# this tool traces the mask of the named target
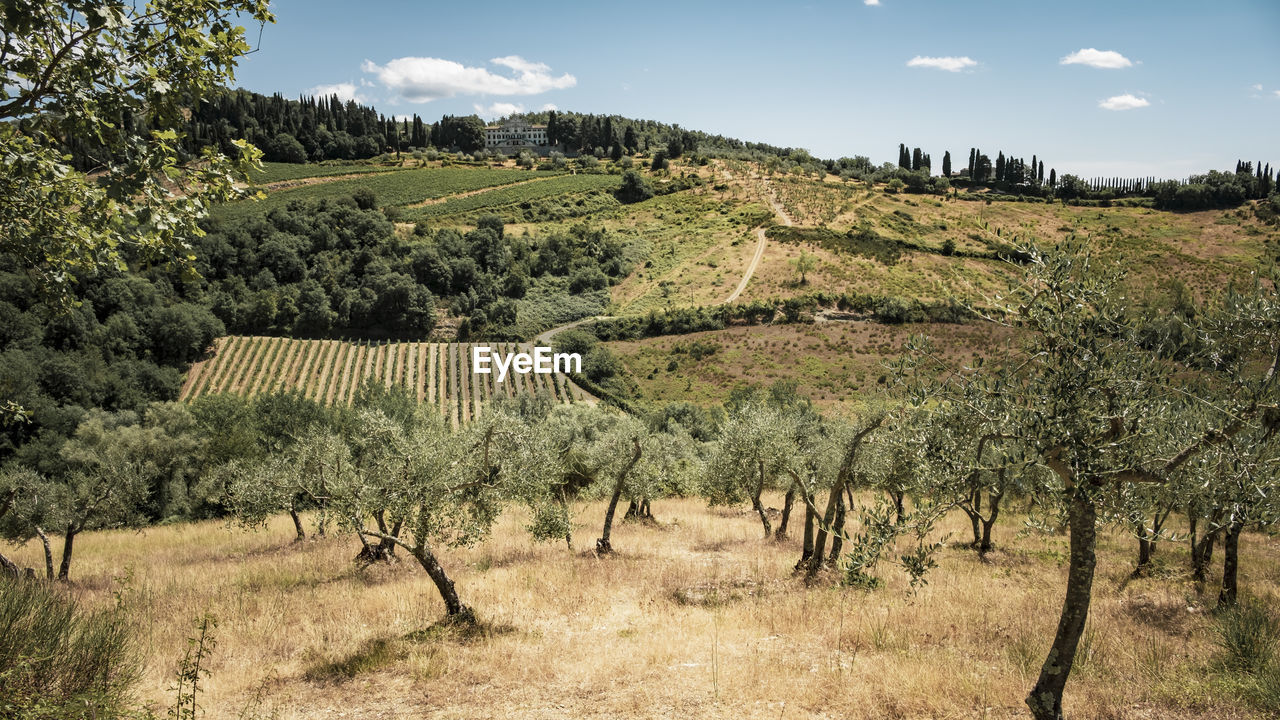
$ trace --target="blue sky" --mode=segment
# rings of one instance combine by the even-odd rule
[[[335,87],[390,114],[418,113],[430,122],[441,115],[479,113],[487,119],[513,106],[532,110],[552,105],[561,109],[647,118],[741,138],[804,148],[822,157],[867,155],[877,162],[896,160],[899,141],[925,149],[939,168],[944,149],[961,165],[971,145],[1030,158],[1034,152],[1061,173],[1177,177],[1210,168],[1232,168],[1237,157],[1280,164],[1280,3],[1275,0],[1127,0],[1060,2],[1041,0],[887,0],[797,4],[737,2],[552,3],[548,2],[423,3],[398,0],[274,0],[277,22],[263,31],[260,51],[242,60],[236,84],[256,91],[294,96]],[[1085,49],[1078,62],[1062,62]]]

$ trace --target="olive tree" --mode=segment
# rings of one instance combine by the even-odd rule
[[[714,451],[707,465],[705,487],[712,504],[734,504],[748,500],[760,519],[765,538],[769,538],[773,532],[768,513],[761,499],[765,490],[789,488],[794,480],[785,470],[792,457],[798,422],[797,414],[767,403],[749,401],[731,409],[724,423]]]
[[[47,509],[43,512],[49,529],[62,535],[63,544],[57,577],[63,581],[69,578],[75,540],[81,532],[136,525],[146,520],[143,510],[153,489],[165,476],[165,467],[174,459],[173,446],[163,428],[136,424],[128,413],[114,414],[93,412],[77,429],[73,437],[64,444],[61,454],[68,467],[64,476],[49,479],[34,491],[46,497]]]
[[[340,526],[366,539],[389,542],[411,554],[429,576],[443,600],[449,621],[474,622],[474,613],[462,602],[454,584],[437,556],[436,544],[455,547],[472,545],[486,536],[506,502],[522,502],[536,511],[551,504],[552,479],[557,475],[560,461],[552,445],[538,427],[500,409],[454,433],[437,413],[423,408],[407,419],[392,418],[380,409],[360,410],[355,426],[361,430],[351,441],[353,470],[336,477],[329,487],[329,506]],[[552,535],[563,531],[563,527],[548,530]]]
[[[598,434],[588,450],[590,472],[596,483],[603,486],[609,497],[600,537],[596,542],[596,551],[601,554],[612,553],[611,533],[619,502],[633,480],[633,472],[644,456],[647,448],[651,445],[649,429],[637,418],[599,409],[597,416],[603,428]]]
[[[813,510],[817,526],[812,549],[806,548],[805,578],[809,580],[815,579],[827,558],[830,565],[838,560],[845,539],[844,524],[848,511],[854,507],[852,491],[858,483],[856,475],[859,465],[865,458],[865,450],[869,439],[884,423],[888,415],[884,406],[872,406],[831,424],[825,455],[830,459],[825,468],[827,492],[825,507],[820,511],[814,503],[814,494],[806,493],[806,506]],[[828,536],[832,542],[829,556],[827,548]]]
[[[46,524],[49,510],[46,490],[48,486],[42,477],[28,468],[16,464],[0,469],[0,537],[19,544],[25,543],[34,536],[40,539],[44,553],[47,579],[54,579],[54,566],[50,540],[42,526]],[[11,559],[0,553],[0,572],[15,576],[23,574],[23,570]],[[34,574],[34,570],[27,569],[28,574]]]
[[[1004,296],[993,299],[990,319],[1021,329],[1020,347],[1010,351],[1010,363],[966,368],[944,373],[922,370],[932,380],[921,384],[928,402],[949,403],[981,414],[994,404],[1004,413],[1009,433],[1037,463],[1051,471],[1050,480],[1037,488],[1037,503],[1059,508],[1066,521],[1070,549],[1066,590],[1054,640],[1027,702],[1034,716],[1043,720],[1062,718],[1062,697],[1090,609],[1096,558],[1097,527],[1100,521],[1123,518],[1135,487],[1147,483],[1164,483],[1191,460],[1211,451],[1224,451],[1249,428],[1264,425],[1268,407],[1274,407],[1276,359],[1280,346],[1275,340],[1274,321],[1262,321],[1266,310],[1275,315],[1274,301],[1226,302],[1220,321],[1203,326],[1212,349],[1204,367],[1180,362],[1142,346],[1119,283],[1123,274],[1116,268],[1101,268],[1083,247],[1069,243],[1051,252],[1028,247],[1023,277]],[[1184,377],[1205,370],[1218,374],[1217,392],[1201,394]],[[1197,396],[1199,412],[1176,415],[1178,398]],[[1259,356],[1267,358],[1261,375],[1254,370]]]

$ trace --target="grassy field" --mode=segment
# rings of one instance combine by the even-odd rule
[[[874,389],[886,372],[884,363],[901,355],[902,346],[912,334],[929,335],[943,354],[959,363],[987,353],[1010,336],[1007,331],[991,325],[922,324],[893,326],[870,322],[830,322],[805,325],[739,326],[725,330],[606,343],[639,387],[642,400],[658,405],[682,400],[708,407],[722,404],[735,388],[751,385],[769,385],[780,380],[795,381],[799,393],[810,398],[822,411],[859,405],[862,393]]]
[[[764,218],[767,211],[758,204],[737,205],[721,193],[686,192],[653,199],[631,207],[604,222],[606,226],[630,241],[635,262],[635,271],[612,289],[614,311],[619,314],[643,314],[652,310],[673,307],[714,304],[725,299],[738,283],[756,247],[756,238],[752,228]]]
[[[361,383],[369,379],[389,387],[400,385],[415,393],[419,402],[433,403],[455,426],[481,416],[486,406],[499,397],[512,397],[518,393],[545,393],[563,404],[583,400],[583,392],[561,375],[511,374],[500,384],[494,375],[472,374],[470,366],[471,343],[359,342],[332,340],[300,340],[275,337],[231,336],[218,339],[211,357],[193,365],[180,392],[180,399],[190,401],[207,394],[230,393],[247,396],[280,391],[302,392],[308,398],[327,404],[351,403]],[[514,344],[493,344],[501,352],[516,352]]]
[[[172,703],[171,681],[195,617],[209,611],[220,620],[201,704],[210,718],[660,718],[1025,718],[1024,698],[1050,642],[1065,575],[1066,538],[1019,531],[1020,520],[1011,507],[997,529],[998,547],[985,562],[961,546],[966,520],[953,515],[942,530],[951,538],[926,586],[913,593],[900,572],[882,565],[885,588],[870,592],[839,588],[829,581],[808,587],[790,574],[800,543],[761,541],[759,521],[745,507],[714,509],[694,499],[655,501],[656,524],[623,523],[614,530],[615,556],[600,559],[585,550],[598,532],[603,503],[578,504],[573,552],[560,543],[532,544],[519,514],[504,515],[491,538],[476,547],[443,550],[443,563],[489,632],[463,638],[444,628],[424,633],[443,613],[431,581],[412,561],[357,571],[351,563],[359,542],[345,535],[295,544],[288,517],[275,518],[264,531],[248,532],[214,522],[92,533],[79,537],[73,577],[82,600],[101,607],[121,602],[133,618],[145,663],[139,698],[161,711]],[[1122,533],[1102,533],[1094,605],[1065,701],[1072,718],[1261,719],[1268,715],[1250,704],[1244,684],[1220,665],[1211,602],[1186,578],[1184,544],[1161,544],[1153,577],[1129,580],[1136,541]],[[1242,588],[1274,603],[1280,590],[1280,546],[1248,533],[1241,541]],[[19,561],[38,565],[38,549],[30,544],[17,552]]]
[[[1013,244],[1033,238],[1049,245],[1073,236],[1088,239],[1104,258],[1118,262],[1131,272],[1131,287],[1151,287],[1174,275],[1183,279],[1194,292],[1203,293],[1242,278],[1258,263],[1280,258],[1280,228],[1259,223],[1247,205],[1237,210],[1176,213],[1138,207],[1076,207],[1059,203],[983,201],[963,192],[958,200],[933,196],[889,194],[861,183],[785,178],[771,182],[786,209],[802,225],[822,225],[842,233],[852,228],[868,228],[884,238],[940,249],[949,239],[959,251],[985,251],[997,244]],[[951,260],[952,264],[967,265],[973,261]]]

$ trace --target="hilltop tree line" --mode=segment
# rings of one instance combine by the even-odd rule
[[[334,96],[287,98],[278,93],[268,96],[242,89],[220,88],[189,104],[185,119],[177,123],[182,151],[194,156],[207,146],[232,154],[237,140],[246,140],[262,150],[266,160],[291,163],[367,159],[390,153],[432,148],[472,153],[485,148],[484,121],[476,115],[460,116],[445,115],[430,123],[417,114],[399,120],[382,115],[374,107]],[[546,124],[549,143],[569,153],[628,153],[664,151],[668,158],[677,158],[686,152],[742,152],[781,157],[791,155],[793,149],[743,141],[649,120],[558,111],[547,111],[515,115],[531,123]],[[78,169],[88,170],[105,165],[109,157],[89,136],[70,135],[62,143]],[[149,126],[143,115],[127,115],[121,120],[133,130],[145,130]]]
[[[1235,207],[1248,200],[1266,200],[1280,188],[1280,172],[1261,162],[1237,161],[1234,172],[1211,171],[1181,180],[1164,180],[1153,177],[1134,178],[1114,177],[1082,178],[1072,174],[1058,175],[1056,168],[1046,168],[1045,162],[1034,154],[1030,161],[999,151],[994,161],[979,148],[970,148],[967,165],[954,169],[949,151],[944,153],[941,176],[961,186],[981,186],[1007,193],[1072,201],[1106,201],[1125,198],[1149,198],[1156,208],[1171,210],[1195,210]],[[882,182],[898,179],[912,192],[937,191],[928,184],[932,170],[930,155],[920,149],[899,144],[897,165],[874,171],[867,167],[842,162],[830,170],[843,176]]]

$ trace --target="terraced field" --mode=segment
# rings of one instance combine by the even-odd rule
[[[474,168],[425,168],[366,173],[360,177],[340,179],[273,191],[260,201],[240,201],[216,208],[215,215],[228,219],[266,212],[275,207],[282,207],[292,200],[334,199],[351,196],[356,190],[365,189],[373,192],[380,206],[401,206],[480,189],[505,185],[549,175],[526,170]]]
[[[232,393],[250,397],[265,392],[296,391],[325,404],[351,403],[359,386],[367,377],[388,387],[398,385],[410,388],[420,402],[434,404],[455,426],[479,418],[496,398],[544,392],[563,404],[588,400],[585,393],[561,374],[510,374],[499,384],[495,375],[472,374],[470,367],[471,343],[439,343],[308,340],[258,336],[231,336],[218,339],[211,357],[192,366],[179,396],[186,402],[207,394]],[[515,344],[490,344],[497,352],[515,352]]]
[[[250,178],[254,183],[263,185],[267,184],[324,177],[382,172],[389,172],[397,170],[395,166],[364,164],[300,164],[277,162],[264,162],[261,170],[250,173]]]
[[[486,211],[554,198],[560,198],[599,190],[614,191],[621,185],[621,176],[604,174],[579,174],[555,177],[498,188],[491,190],[452,197],[440,202],[413,208],[406,213],[406,219],[420,220],[471,213],[481,210]],[[523,172],[520,179],[530,179],[538,176],[525,171],[487,171],[492,172]]]

